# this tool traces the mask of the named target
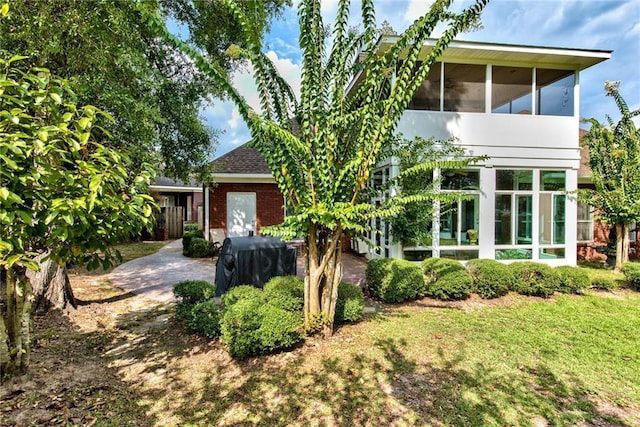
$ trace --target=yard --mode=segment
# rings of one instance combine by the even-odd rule
[[[425,299],[409,304],[387,305],[358,324],[341,327],[330,341],[311,339],[293,352],[242,361],[231,360],[222,345],[187,333],[173,316],[172,306],[158,306],[112,287],[101,275],[78,273],[71,278],[81,305],[69,318],[53,314],[36,318],[35,341],[30,375],[24,380],[7,382],[0,393],[0,425],[11,425],[297,425],[640,425],[640,294],[624,290],[598,291],[582,297],[559,295],[547,300],[510,294],[498,300],[482,300],[475,296],[464,302],[446,303]]]

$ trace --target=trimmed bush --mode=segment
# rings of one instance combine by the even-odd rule
[[[228,346],[229,352],[233,357],[241,358],[268,353],[293,347],[303,339],[302,328],[302,319],[300,315],[280,308],[270,304],[265,304],[265,299],[261,290],[257,289],[258,293],[245,293],[230,305],[225,306],[225,311],[221,321],[221,340]]]
[[[264,286],[264,294],[269,304],[291,312],[302,313],[304,302],[304,280],[296,276],[277,276],[270,279]]]
[[[201,230],[198,225],[199,224],[192,223],[194,224],[185,224],[183,229],[185,233],[188,232],[195,231],[199,231],[201,236],[202,234]]]
[[[197,258],[203,258],[212,257],[216,254],[217,250],[216,246],[214,242],[208,241],[203,238],[199,237],[193,237],[190,241],[187,252],[185,255],[190,257]]]
[[[464,268],[460,270],[451,271],[443,275],[436,280],[427,284],[426,295],[436,299],[447,301],[450,300],[460,300],[467,299],[470,295],[473,284],[473,279],[469,273]]]
[[[640,292],[640,263],[634,263],[628,262],[623,265],[622,270],[625,276],[626,280],[633,289]]]
[[[176,297],[181,299],[180,303],[193,304],[203,302],[212,298],[215,294],[215,285],[207,281],[201,280],[190,280],[180,282],[174,285],[173,292]]]
[[[355,284],[347,282],[340,282],[338,289],[338,295],[335,310],[335,323],[355,322],[362,318],[364,311],[364,296],[361,288]]]
[[[190,310],[185,320],[186,320],[185,324],[188,329],[209,338],[217,338],[220,334],[220,309],[213,300],[209,300],[192,305],[191,305]]]
[[[582,268],[570,266],[562,266],[554,268],[560,277],[559,285],[556,291],[569,294],[581,294],[584,290],[590,286],[590,281],[588,273]]]
[[[454,260],[443,258],[427,258],[420,264],[425,277],[426,285],[437,280],[441,277],[451,272],[465,270],[465,267],[459,262]]]
[[[203,233],[199,230],[194,230],[192,231],[185,231],[183,234],[182,240],[183,250],[183,254],[188,256],[190,249],[191,240],[194,238],[203,238]]]
[[[614,279],[607,277],[595,277],[590,279],[590,284],[591,288],[603,290],[609,290],[614,289],[618,287],[617,283]]]
[[[510,267],[515,276],[513,288],[514,291],[524,295],[547,297],[551,296],[558,288],[560,284],[560,275],[552,268],[545,264],[533,262],[519,262],[510,264]]]
[[[232,288],[222,295],[221,300],[222,305],[224,308],[228,308],[233,305],[238,301],[244,299],[260,299],[262,304],[266,303],[266,299],[263,291],[253,286],[249,285],[240,285]]]
[[[415,299],[419,297],[424,293],[425,287],[424,279],[421,270],[419,266],[409,261],[400,259],[378,258],[369,261],[366,270],[366,278],[369,291],[373,297],[378,298],[386,302],[400,302]]]
[[[494,260],[488,259],[475,259],[469,261],[466,266],[473,279],[473,285],[472,290],[482,298],[488,299],[500,297],[506,295],[513,285],[515,278],[511,269],[506,265]]]

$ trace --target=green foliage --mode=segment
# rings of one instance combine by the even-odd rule
[[[371,295],[386,302],[399,302],[415,299],[423,295],[425,288],[425,283],[420,266],[408,261],[400,259],[378,258],[369,261],[366,270],[366,279],[368,288]]]
[[[560,277],[559,285],[557,291],[570,294],[582,294],[584,289],[588,288],[590,285],[590,281],[588,272],[582,268],[570,266],[561,266],[554,268]]]
[[[560,275],[551,267],[545,264],[533,262],[518,262],[509,265],[515,277],[514,285],[512,290],[521,294],[526,295],[545,297],[551,296],[560,286]]]
[[[443,258],[426,258],[420,265],[425,278],[425,283],[429,284],[436,281],[441,277],[451,272],[465,270],[465,267],[459,262],[454,260]]]
[[[640,263],[633,263],[629,262],[624,264],[622,268],[622,272],[623,272],[626,280],[633,289],[640,292]]]
[[[264,286],[264,294],[270,304],[287,311],[301,314],[303,309],[304,299],[304,281],[300,278],[296,276],[278,276],[270,279]]]
[[[260,289],[250,285],[240,285],[232,288],[226,292],[222,295],[221,300],[222,305],[225,309],[234,305],[238,301],[244,299],[261,299],[262,303],[266,303],[266,298],[263,291]]]
[[[470,261],[465,265],[473,279],[473,292],[477,294],[481,297],[487,299],[500,297],[506,295],[513,286],[515,278],[513,273],[510,267],[497,261],[489,259],[475,259]]]
[[[221,324],[221,339],[227,346],[231,356],[241,358],[263,354],[293,347],[303,339],[302,326],[302,316],[298,313],[290,312],[267,302],[266,297],[261,289],[253,288],[257,292],[249,292],[245,289],[235,293],[232,298],[223,299],[225,309]],[[245,287],[238,287],[233,289],[247,288]]]
[[[182,240],[183,252],[184,255],[188,256],[188,255],[190,251],[191,240],[194,238],[203,238],[203,234],[202,231],[198,230],[188,230],[190,231],[185,230],[183,234]]]
[[[618,287],[618,285],[615,279],[608,277],[601,276],[597,276],[590,279],[590,287],[595,289],[606,290],[610,290],[614,289]]]
[[[460,300],[467,299],[470,295],[473,284],[473,279],[469,273],[464,268],[461,270],[450,271],[438,277],[437,280],[427,283],[426,291],[425,294],[430,297],[441,300],[449,301],[450,300]]]
[[[220,334],[220,310],[217,304],[212,300],[207,300],[191,305],[189,312],[185,317],[185,326],[190,330],[209,338],[217,338]]]
[[[338,324],[346,322],[355,322],[362,318],[364,310],[364,297],[362,289],[358,285],[347,282],[340,282],[338,289],[338,295],[336,303],[335,316],[335,320]]]
[[[198,258],[204,258],[211,257],[216,255],[218,249],[214,242],[208,241],[203,238],[199,237],[194,237],[190,239],[189,245],[189,249],[185,255],[189,257]]]
[[[212,299],[215,294],[215,285],[205,280],[189,280],[180,282],[174,285],[173,290],[174,296],[180,299],[182,303],[190,304],[194,304],[206,301]]]
[[[184,233],[196,231],[200,231],[201,232],[200,235],[202,235],[202,231],[199,226],[199,225],[194,223],[192,224],[185,224],[184,227]]]

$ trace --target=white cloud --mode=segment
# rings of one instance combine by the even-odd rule
[[[227,122],[229,128],[233,130],[237,129],[241,118],[240,115],[238,108],[233,108],[231,115],[231,117]]]

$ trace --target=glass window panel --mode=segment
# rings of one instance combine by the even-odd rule
[[[461,231],[460,236],[460,244],[465,245],[478,245],[479,208],[479,195],[474,195],[473,199],[461,201],[460,219],[461,223],[460,228]]]
[[[532,196],[528,195],[516,195],[517,205],[516,242],[518,244],[532,244]]]
[[[513,190],[522,191],[528,191],[532,190],[532,186],[533,174],[531,170],[496,170],[496,190],[505,190],[509,191]]]
[[[565,191],[565,178],[566,174],[565,171],[540,171],[540,179],[541,183],[540,187],[542,191]]]
[[[533,68],[493,66],[492,69],[492,112],[497,113],[520,114],[532,114],[532,82]]]
[[[476,250],[441,250],[440,253],[440,258],[452,259],[454,260],[463,261],[467,260],[476,259],[479,257],[479,252]]]
[[[589,204],[582,202],[578,202],[577,211],[577,217],[578,221],[591,221],[593,217],[593,210]]]
[[[458,203],[455,202],[447,207],[443,206],[440,213],[440,239],[439,241],[441,246],[453,246],[457,245],[458,232]]]
[[[637,239],[637,224],[635,221],[631,221],[629,225],[629,241],[635,243]]]
[[[539,197],[539,243],[544,244],[551,244],[552,224],[552,195],[542,193]]]
[[[404,259],[411,261],[422,261],[427,258],[431,258],[432,256],[432,251],[428,250],[405,250],[404,253]]]
[[[577,227],[577,241],[582,242],[589,242],[593,240],[593,228],[591,222],[578,222]]]
[[[536,81],[537,85],[536,95],[537,99],[536,113],[541,115],[574,116],[574,89],[575,79],[573,71],[565,70],[537,69]]]
[[[563,195],[554,195],[554,233],[553,238],[554,244],[565,244],[565,214],[566,202],[565,204],[566,197]]]
[[[539,258],[542,259],[564,259],[565,257],[565,249],[563,248],[542,248],[539,252]]]
[[[436,62],[430,68],[428,76],[414,94],[408,108],[412,110],[419,110],[440,111],[440,92],[441,70],[441,63]]]
[[[519,260],[532,259],[532,249],[517,248],[512,249],[500,249],[495,251],[495,260]]]
[[[479,188],[479,171],[442,170],[441,189],[448,190],[475,190]]]
[[[446,63],[444,74],[444,111],[471,112],[485,112],[485,97],[486,65],[457,64]]]
[[[496,194],[495,219],[495,244],[512,244],[511,236],[512,200],[512,196],[508,194]]]

